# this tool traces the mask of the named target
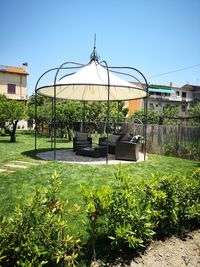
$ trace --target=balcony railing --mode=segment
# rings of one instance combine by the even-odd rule
[[[150,99],[163,99],[163,101],[169,101],[184,102],[191,102],[194,100],[191,98],[172,95],[171,96],[155,95],[150,95]]]

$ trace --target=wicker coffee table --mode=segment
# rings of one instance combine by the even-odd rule
[[[90,146],[78,147],[77,151],[76,152],[77,155],[80,155],[93,157],[97,158],[98,157],[105,157],[107,153],[107,148],[108,147],[104,146],[95,145],[91,147]]]

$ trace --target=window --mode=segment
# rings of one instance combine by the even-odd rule
[[[176,96],[179,96],[179,91],[176,91]]]
[[[8,84],[7,87],[7,93],[10,94],[16,94],[16,85],[14,84]]]
[[[186,98],[186,92],[182,92],[182,97],[185,98]]]
[[[181,110],[182,112],[186,112],[186,105],[182,105]]]
[[[153,103],[150,103],[149,106],[150,109],[153,109],[154,107]]]

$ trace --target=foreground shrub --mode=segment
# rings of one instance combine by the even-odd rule
[[[71,210],[67,201],[62,201],[58,199],[58,194],[61,183],[57,174],[55,173],[52,178],[48,189],[40,188],[37,189],[33,198],[29,200],[27,204],[23,208],[17,207],[12,218],[2,220],[0,228],[0,266],[23,266],[27,267],[52,266],[76,266],[76,261],[79,255],[80,249],[80,239],[73,236],[67,223],[67,217],[70,216]],[[77,212],[77,206],[74,206],[73,217]]]
[[[178,214],[179,222],[180,225],[186,225],[190,224],[190,222],[197,224],[199,224],[200,222],[200,168],[199,168],[195,171],[194,171],[189,179],[186,179],[186,177],[183,177],[178,180],[177,187],[177,195],[179,199],[179,210]]]
[[[130,178],[119,171],[116,175],[116,184],[115,188],[107,187],[92,190],[86,186],[82,186],[85,201],[87,205],[88,225],[88,231],[92,240],[93,250],[93,256],[95,260],[96,254],[95,247],[97,239],[110,239],[111,245],[120,250],[131,248],[138,249],[143,247],[151,241],[155,235],[161,237],[179,232],[183,226],[189,227],[200,222],[200,169],[199,169],[189,177],[179,177],[155,175],[147,179],[142,179],[139,183],[134,183]]]

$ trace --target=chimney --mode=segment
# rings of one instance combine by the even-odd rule
[[[171,81],[170,83],[170,88],[174,87],[173,86],[173,83]]]
[[[22,64],[23,68],[23,70],[27,72],[28,68],[28,63],[26,62]]]

